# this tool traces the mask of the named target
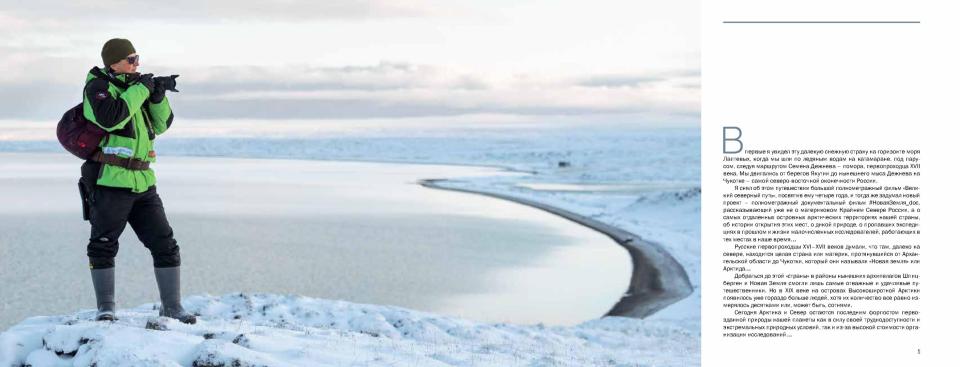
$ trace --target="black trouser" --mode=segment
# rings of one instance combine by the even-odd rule
[[[86,161],[81,168],[82,176],[81,180],[87,189],[91,230],[87,251],[91,269],[113,268],[119,246],[119,237],[129,222],[139,239],[151,252],[155,267],[171,267],[180,266],[179,246],[173,236],[173,231],[167,220],[162,202],[153,185],[144,193],[134,193],[128,189],[99,186],[95,184],[101,163]]]

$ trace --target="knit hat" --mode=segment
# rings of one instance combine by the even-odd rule
[[[101,52],[101,56],[105,66],[107,67],[127,57],[127,56],[136,52],[131,42],[128,39],[114,38],[105,43]]]

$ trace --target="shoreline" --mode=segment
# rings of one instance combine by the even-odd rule
[[[417,182],[423,187],[481,195],[509,201],[543,210],[589,228],[606,235],[628,251],[633,267],[629,287],[621,298],[604,316],[623,316],[643,319],[670,305],[683,299],[693,293],[693,287],[685,270],[663,247],[656,243],[644,240],[639,236],[624,230],[570,211],[528,199],[492,192],[444,186],[439,184],[449,179],[422,179]]]
[[[262,160],[293,160],[337,162],[378,163],[422,165],[460,166],[497,169],[508,172],[535,174],[536,171],[515,168],[507,165],[492,163],[472,163],[452,161],[438,161],[434,162],[399,159],[348,158],[325,158],[303,157],[288,157],[245,155],[215,154],[182,154],[170,153],[163,157],[203,158],[257,159]],[[0,154],[56,154],[65,153],[62,148],[46,150],[6,150],[2,143],[18,142],[0,140]],[[49,142],[44,140],[28,141],[29,142]],[[51,144],[57,142],[54,140],[50,140]],[[82,159],[76,161],[82,163]]]

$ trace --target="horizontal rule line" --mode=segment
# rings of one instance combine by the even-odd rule
[[[919,24],[921,21],[722,21],[726,24]]]

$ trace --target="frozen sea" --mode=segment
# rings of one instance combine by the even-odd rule
[[[354,162],[181,157],[162,157],[156,166],[159,191],[182,250],[183,295],[264,292],[400,306],[483,321],[560,324],[573,324],[604,315],[627,287],[631,266],[626,251],[603,235],[537,209],[481,196],[423,188],[417,179],[515,174],[481,167]],[[85,251],[90,226],[80,218],[80,201],[76,186],[81,161],[68,155],[53,153],[0,153],[0,316],[0,330],[29,316],[62,313],[95,306]],[[118,308],[130,307],[158,299],[150,257],[129,226],[120,239],[117,273]]]
[[[665,126],[639,118],[617,124],[603,116],[573,117],[473,116],[370,120],[181,120],[157,141],[162,196],[172,206],[176,191],[168,187],[175,156],[228,157],[331,161],[363,161],[495,166],[510,168],[512,174],[474,167],[460,167],[463,171],[429,169],[428,178],[449,177],[444,186],[496,193],[549,204],[628,231],[660,245],[682,265],[695,289],[692,295],[645,319],[602,316],[570,327],[517,323],[491,323],[394,307],[297,296],[243,293],[195,294],[184,299],[185,308],[204,315],[197,326],[170,322],[168,331],[143,330],[144,323],[156,318],[155,300],[121,310],[122,321],[106,326],[91,321],[92,306],[80,306],[68,312],[28,319],[0,334],[0,362],[60,365],[136,363],[169,365],[240,364],[290,365],[461,366],[547,365],[700,366],[700,134],[698,126]],[[0,121],[0,152],[47,152],[65,155],[52,136],[53,122]],[[504,281],[530,278],[509,271],[495,271],[490,279]],[[141,263],[149,266],[148,255],[144,250],[121,252],[121,256],[142,256]],[[75,210],[71,206],[62,223],[77,222]],[[567,304],[554,304],[535,313],[565,308]],[[144,276],[144,284],[151,283],[148,272],[132,272],[132,276]],[[181,242],[186,227],[175,223]],[[58,354],[76,352],[75,358],[63,359]],[[461,304],[472,296],[451,297]],[[538,225],[521,220],[528,231]],[[64,201],[77,195],[63,191]],[[184,212],[176,220],[189,220]]]

